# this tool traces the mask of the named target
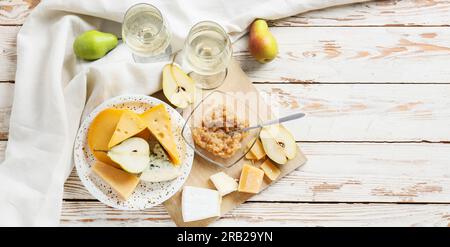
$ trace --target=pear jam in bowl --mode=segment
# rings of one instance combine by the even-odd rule
[[[258,136],[261,129],[259,128],[243,131],[242,129],[259,124],[258,116],[255,116],[256,112],[251,110],[246,104],[230,94],[218,91],[214,91],[203,99],[194,109],[191,114],[187,119],[186,123],[190,128],[192,132],[192,142],[187,141],[188,145],[193,148],[198,155],[210,162],[223,167],[230,167],[239,162],[245,155],[253,145]],[[182,130],[182,136],[188,138]]]
[[[192,134],[195,144],[216,156],[223,158],[228,158],[234,155],[239,148],[240,150],[242,140],[247,136],[247,132],[240,132],[240,130],[249,126],[248,121],[239,118],[237,115],[224,105],[220,105],[211,109],[201,122],[200,126],[196,127],[192,130]]]

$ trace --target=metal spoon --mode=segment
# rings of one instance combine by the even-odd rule
[[[289,121],[304,117],[306,115],[303,113],[295,113],[290,115],[276,119],[267,121],[257,125],[244,128],[233,131],[234,132],[243,132],[258,128],[262,128],[262,127],[280,123]]]

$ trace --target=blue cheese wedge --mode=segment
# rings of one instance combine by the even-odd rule
[[[218,191],[209,189],[189,186],[185,186],[182,193],[182,213],[183,221],[188,222],[201,220],[213,217],[217,217],[220,216],[221,204],[221,197]]]
[[[163,149],[159,144],[156,144],[152,150],[152,155],[150,156],[150,160],[148,168],[143,171],[139,179],[146,182],[160,182],[172,180],[178,177],[182,174],[181,166],[174,166],[168,158]]]
[[[220,172],[210,176],[210,179],[218,191],[221,196],[224,196],[228,194],[237,190],[238,188],[238,184],[235,179],[229,176],[223,172]]]
[[[169,161],[157,159],[153,159],[153,157],[151,157],[150,164],[147,169],[143,171],[140,177],[140,180],[147,182],[160,182],[172,180],[178,177],[182,174],[180,167],[176,167]]]

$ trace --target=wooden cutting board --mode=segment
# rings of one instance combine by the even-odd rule
[[[270,106],[266,105],[249,79],[237,62],[233,60],[229,68],[227,77],[222,86],[218,90],[225,92],[231,92],[250,93],[250,95],[255,96],[259,104],[267,107],[256,107],[262,121],[271,118]],[[244,159],[237,164],[230,168],[222,168],[208,162],[196,155],[194,159],[192,170],[185,184],[186,185],[206,188],[215,189],[213,185],[209,180],[210,176],[218,172],[222,171],[235,178],[239,178],[242,167],[244,163],[252,163]],[[195,227],[206,226],[218,219],[218,217],[192,222],[183,222],[181,208],[181,190],[163,204],[177,226],[190,227]],[[223,197],[222,200],[221,215],[223,215],[251,198],[255,194],[241,193],[236,191]],[[301,166],[306,162],[306,158],[298,146],[298,152],[297,156],[286,164],[277,166],[281,169],[281,174],[278,179],[283,177],[292,171]],[[261,189],[263,190],[277,181],[271,182],[265,178]],[[185,118],[190,114],[190,111],[185,111],[183,114]]]

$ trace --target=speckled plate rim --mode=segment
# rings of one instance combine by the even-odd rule
[[[94,109],[83,121],[77,133],[74,145],[73,157],[78,176],[89,193],[101,202],[111,207],[122,210],[144,210],[160,204],[167,200],[180,190],[188,177],[193,164],[194,152],[186,143],[181,135],[181,130],[185,123],[184,119],[176,110],[166,103],[151,96],[134,94],[127,94],[114,97],[105,101]],[[182,175],[175,179],[167,182],[153,183],[140,182],[132,196],[127,201],[119,200],[117,194],[111,190],[107,194],[99,187],[105,185],[109,186],[97,176],[91,172],[90,166],[95,162],[93,155],[87,145],[87,131],[94,118],[104,109],[113,107],[130,108],[127,104],[133,104],[140,103],[146,104],[148,108],[163,103],[166,107],[172,120],[172,127],[176,127],[179,135],[178,143],[184,143],[183,151],[185,152],[183,161],[181,165]],[[153,192],[152,186],[159,185],[160,189],[164,186],[164,190],[157,190],[158,193]],[[136,190],[144,197],[139,199]]]

